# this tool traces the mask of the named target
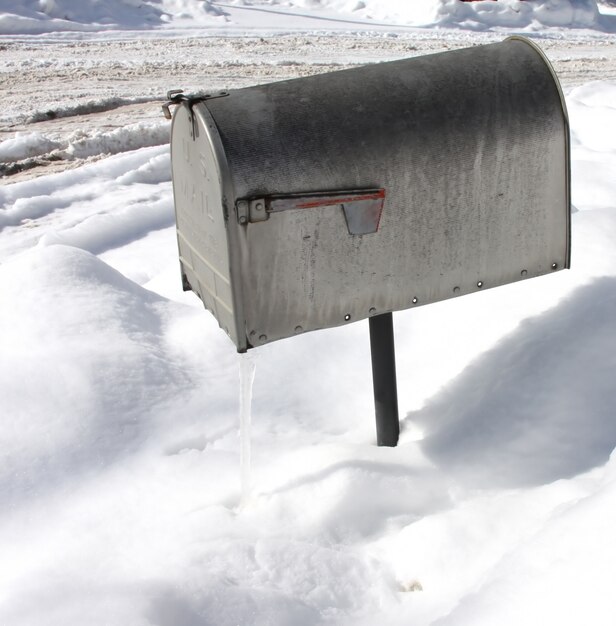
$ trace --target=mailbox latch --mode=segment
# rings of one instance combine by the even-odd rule
[[[275,195],[258,198],[239,199],[236,204],[237,217],[240,224],[255,223],[266,221],[271,214],[291,210],[298,210],[315,209],[325,207],[342,207],[350,235],[362,235],[374,233],[378,231],[385,199],[385,189],[379,189],[351,190],[335,192],[316,192],[282,195]]]
[[[216,98],[226,97],[230,94],[225,91],[211,93],[195,94],[185,94],[181,88],[167,92],[167,102],[162,105],[163,114],[166,119],[172,119],[172,115],[170,110],[170,106],[185,103],[192,111],[192,107],[195,103]]]

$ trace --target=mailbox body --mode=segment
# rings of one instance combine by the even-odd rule
[[[540,49],[523,38],[513,37],[503,42],[236,90],[225,96],[194,101],[175,108],[171,142],[173,180],[179,248],[184,287],[195,291],[241,351],[302,332],[341,325],[377,314],[423,305],[567,268],[570,262],[570,184],[569,131],[563,96],[553,71]]]

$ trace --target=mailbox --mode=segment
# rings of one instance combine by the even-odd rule
[[[176,103],[171,134],[172,172],[183,288],[195,291],[241,352],[286,337],[459,296],[564,269],[570,264],[570,180],[568,124],[563,95],[551,66],[538,46],[517,35],[497,43],[223,92],[188,96],[172,91],[169,104]]]

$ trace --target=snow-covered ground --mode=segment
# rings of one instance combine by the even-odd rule
[[[394,625],[439,626],[572,625],[614,626],[616,613],[612,590],[616,569],[616,345],[616,85],[615,4],[555,0],[461,3],[451,0],[245,2],[32,0],[18,3],[0,0],[0,80],[3,90],[0,131],[0,405],[0,624],[9,626]],[[180,291],[168,149],[168,126],[159,109],[166,89],[231,88],[502,39],[516,9],[526,21],[509,25],[536,39],[551,58],[565,88],[572,129],[573,183],[572,270],[395,315],[402,435],[397,449],[376,448],[366,322],[273,343],[241,357],[195,296]],[[255,363],[250,491],[241,497],[238,436],[239,364]]]

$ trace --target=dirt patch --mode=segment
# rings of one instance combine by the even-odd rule
[[[414,36],[295,36],[224,38],[198,38],[118,40],[39,41],[27,38],[6,43],[0,62],[0,83],[3,93],[3,109],[0,113],[0,140],[12,138],[16,132],[37,132],[62,145],[141,122],[154,125],[162,122],[161,106],[169,89],[182,88],[188,92],[229,89],[341,69],[360,64],[384,61],[503,40],[504,36],[492,33],[450,34],[418,33]],[[582,38],[567,41],[543,39],[539,43],[553,63],[565,90],[592,80],[616,81],[616,48],[610,39]],[[100,153],[84,157],[58,158],[54,153],[3,165],[0,171],[4,183],[44,174],[107,154],[103,145]]]

